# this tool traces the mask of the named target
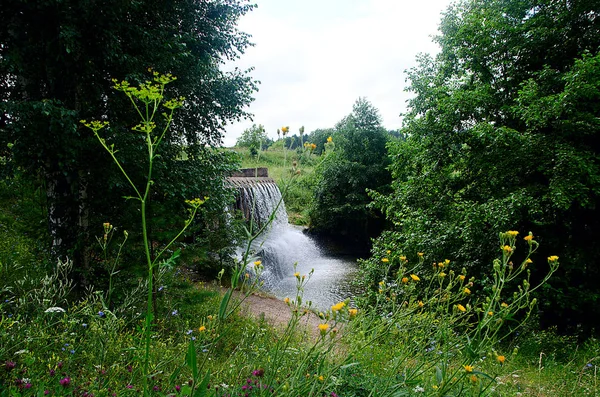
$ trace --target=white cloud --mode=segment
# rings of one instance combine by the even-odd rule
[[[241,30],[252,34],[255,47],[250,48],[235,65],[242,68],[255,67],[252,76],[262,82],[249,109],[254,115],[254,122],[263,124],[271,137],[276,137],[276,130],[283,125],[289,125],[293,134],[303,125],[307,132],[320,128],[331,127],[352,110],[352,105],[358,97],[365,96],[381,112],[386,128],[393,129],[400,127],[399,115],[405,108],[408,95],[404,90],[406,85],[404,70],[416,65],[415,58],[419,52],[434,53],[437,49],[430,37],[436,34],[442,11],[449,5],[450,0],[423,0],[419,2],[400,0],[306,0],[302,1],[282,0],[257,0],[258,8],[242,18],[239,26]],[[225,145],[231,147],[244,129],[252,125],[251,121],[230,124],[225,137]]]

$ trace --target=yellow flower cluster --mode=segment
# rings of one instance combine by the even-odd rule
[[[548,257],[548,261],[551,262],[553,262],[558,261],[559,257],[555,255]]]
[[[340,311],[344,308],[346,304],[343,302],[339,302],[331,307],[331,309],[333,312]]]

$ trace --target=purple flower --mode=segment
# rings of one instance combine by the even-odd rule
[[[99,317],[105,317],[105,313],[103,311],[99,311],[98,314]]]
[[[32,385],[31,383],[27,383],[24,385],[25,389],[29,389],[33,386]]]
[[[194,331],[190,329],[185,333],[188,335],[192,334],[193,332]]]
[[[54,369],[50,369],[49,372],[50,376],[54,376],[55,375],[55,371]]]
[[[131,389],[133,388],[133,385],[129,384],[126,386],[126,388]]]
[[[45,391],[44,389],[44,395],[48,395],[50,392],[50,391],[46,389]]]
[[[262,377],[264,374],[264,369],[261,368],[253,371],[252,370],[252,374],[257,377]]]
[[[175,316],[178,315],[178,310],[174,309],[176,310],[173,310],[171,314],[173,315],[171,316]]]
[[[178,385],[176,385],[175,388],[176,392],[180,393],[179,392],[181,391],[181,387]]]
[[[335,392],[331,392],[330,396],[333,397],[338,397],[338,396]]]
[[[12,370],[16,367],[16,363],[12,361],[6,361],[5,365],[5,369],[10,372]]]
[[[62,378],[64,379],[59,380],[60,385],[64,386],[62,387],[67,387],[69,386],[71,381],[69,377]]]
[[[69,353],[74,354],[75,352],[75,350],[73,349],[69,351],[71,352]]]

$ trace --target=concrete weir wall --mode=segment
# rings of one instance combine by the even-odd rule
[[[287,214],[285,214],[285,208],[281,198],[281,194],[274,179],[268,177],[268,168],[249,169],[243,169],[236,173],[231,177],[227,178],[227,184],[237,189],[235,208],[242,211],[247,221],[252,217],[256,225],[260,225],[267,221],[273,211],[278,212],[280,218],[285,217],[287,221]]]

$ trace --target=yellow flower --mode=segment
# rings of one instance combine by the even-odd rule
[[[212,321],[213,320],[213,316],[212,315],[208,315],[207,318],[207,319]]]
[[[356,308],[350,308],[349,310],[348,308],[349,315],[352,317],[356,316],[358,311]]]
[[[391,250],[387,250],[386,253],[388,255],[392,254],[391,253]]]
[[[445,266],[444,263],[440,262],[436,265],[440,268],[443,268]]]
[[[493,316],[493,312],[491,311],[490,310],[487,314],[490,316]]]
[[[384,286],[385,284],[385,282],[384,281],[380,281],[379,284],[380,286]]]
[[[525,235],[524,240],[529,242],[533,240],[533,236],[534,235],[530,234],[526,236]]]
[[[319,331],[320,329],[321,334],[325,334],[329,327],[329,324],[323,323],[325,324],[319,324],[318,326]]]
[[[527,258],[525,262],[528,264],[530,264],[534,262],[529,258]]]
[[[322,382],[324,381],[324,377],[322,375],[318,377],[318,380]]]
[[[506,308],[509,306],[506,302],[502,302],[504,303],[501,303],[501,307]]]
[[[464,365],[464,367],[465,371],[469,373],[473,372],[473,366],[469,365]]]
[[[459,275],[459,277],[458,277],[460,281],[464,281],[466,277],[465,275]]]
[[[463,291],[464,293],[464,294],[468,295],[472,293],[471,292],[470,289],[465,287]]]
[[[501,355],[500,355],[496,357],[497,361],[501,364],[504,364],[505,360],[505,356]]]
[[[293,275],[295,276],[293,277],[299,278],[300,277],[300,273],[299,272],[295,272]]]
[[[506,245],[505,244],[502,248],[502,249],[506,254],[507,252],[507,254],[512,252],[512,248],[510,246]]]
[[[380,260],[384,263],[388,263],[389,261],[389,259],[387,258],[383,258]]]
[[[317,145],[313,143],[312,145],[311,143],[311,148],[312,150],[316,149]]]
[[[206,329],[206,327],[204,326],[200,326],[199,328],[199,332],[204,332]]]
[[[261,265],[263,263],[259,260],[258,260],[254,262],[254,266],[257,267]]]
[[[446,273],[442,272],[440,274],[439,272],[439,277],[444,278],[446,275]]]
[[[445,259],[444,263],[447,267],[450,263],[450,260],[449,259]]]
[[[411,274],[410,277],[415,281],[420,281],[420,279],[417,275],[413,274]]]
[[[335,312],[338,311],[342,310],[345,305],[345,303],[343,302],[339,302],[331,307],[331,310]]]
[[[470,379],[472,383],[477,383],[478,380],[476,375],[471,375]]]
[[[555,255],[548,257],[548,261],[551,262],[558,261],[559,257]]]
[[[401,256],[398,258],[402,261],[406,261],[406,256]]]
[[[249,278],[250,277],[249,273],[246,273],[245,276],[245,278]]]
[[[423,252],[419,252],[416,254],[420,257],[423,257],[424,255],[424,253]]]
[[[507,234],[512,237],[516,237],[519,233],[518,231],[508,231]]]
[[[418,301],[418,305],[421,309],[424,305],[425,304],[421,301]]]
[[[284,300],[285,303],[289,305],[290,303],[290,298],[288,297],[287,296]]]
[[[330,135],[327,139],[327,142],[330,143],[331,143],[333,139],[332,138]]]
[[[408,283],[409,280],[408,277],[403,277],[401,281],[404,283]]]
[[[460,304],[456,304],[458,305],[456,306],[458,310],[462,311],[460,312],[465,312],[466,310],[466,308]]]

